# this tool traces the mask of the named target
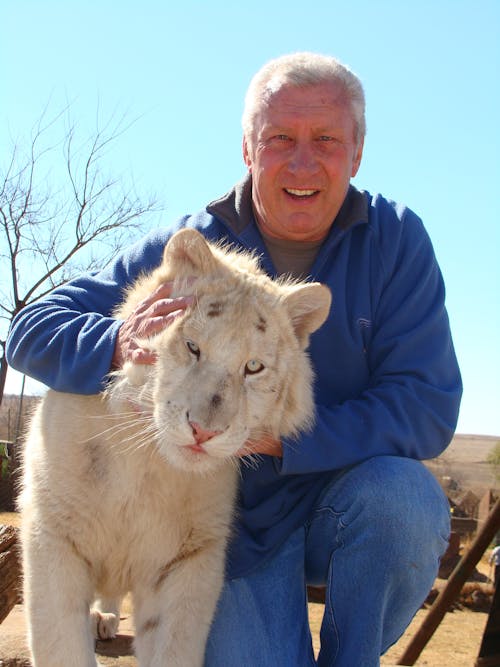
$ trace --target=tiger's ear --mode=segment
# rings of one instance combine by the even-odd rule
[[[198,275],[213,272],[217,266],[217,261],[211,250],[209,245],[201,233],[193,229],[186,228],[179,231],[174,234],[166,245],[163,256],[163,262],[167,264],[173,271],[174,275]]]
[[[324,322],[328,316],[331,304],[331,293],[328,287],[319,283],[307,283],[305,284],[291,286],[289,291],[286,295],[284,301],[290,315],[296,335],[303,349],[307,348],[310,334],[317,330]]]

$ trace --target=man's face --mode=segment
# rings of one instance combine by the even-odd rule
[[[363,142],[355,143],[355,126],[350,108],[332,84],[319,84],[302,88],[283,86],[264,103],[257,117],[253,136],[243,140],[244,159],[253,179],[253,202],[258,224],[264,232],[273,237],[294,240],[319,240],[325,237],[345,198],[350,180],[357,172],[361,159]]]

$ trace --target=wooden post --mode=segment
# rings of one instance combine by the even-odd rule
[[[4,620],[14,606],[19,600],[20,593],[21,571],[20,559],[18,552],[18,529],[12,526],[0,525],[0,624]]]
[[[428,612],[420,628],[409,644],[397,665],[413,666],[416,661],[439,625],[446,612],[461,590],[463,585],[493,539],[500,526],[500,498],[495,504],[483,526],[478,533],[469,550],[462,558],[451,575],[445,587],[438,596]]]

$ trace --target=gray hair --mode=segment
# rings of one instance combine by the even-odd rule
[[[257,115],[263,102],[267,101],[271,95],[285,85],[304,87],[317,84],[330,83],[338,86],[350,104],[355,124],[355,140],[358,144],[364,137],[366,133],[365,108],[365,97],[361,82],[351,69],[333,57],[307,52],[299,52],[276,58],[268,62],[256,73],[251,81],[246,94],[242,122],[243,132],[247,140],[251,143]]]

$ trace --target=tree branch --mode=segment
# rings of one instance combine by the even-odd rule
[[[108,258],[110,244],[115,255],[117,242],[123,245],[130,238],[131,232],[143,230],[150,215],[160,210],[153,197],[143,203],[132,190],[121,190],[122,179],[103,177],[104,155],[135,121],[126,124],[124,115],[118,121],[112,116],[101,130],[97,118],[95,132],[77,147],[77,129],[71,121],[69,104],[50,119],[47,105],[34,127],[28,149],[23,158],[18,144],[14,144],[5,169],[0,169],[0,256],[9,261],[10,273],[1,277],[3,285],[0,295],[0,319],[9,323],[21,308],[63,283],[76,272],[104,263]],[[62,137],[59,127],[62,117],[68,118]],[[57,166],[59,154],[56,149],[63,144],[63,161]],[[53,139],[53,132],[59,130],[59,138]]]

